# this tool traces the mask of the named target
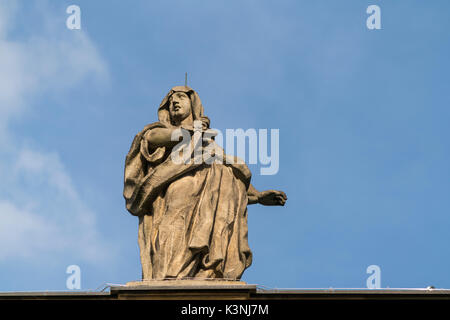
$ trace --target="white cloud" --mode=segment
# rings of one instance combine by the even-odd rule
[[[41,6],[39,11],[42,15],[38,34],[32,34],[27,38],[19,41],[11,40],[8,34],[14,24],[14,17],[20,12],[16,5],[8,4],[1,2],[0,7],[0,127],[5,132],[8,121],[12,115],[19,115],[36,94],[50,93],[57,94],[76,85],[82,81],[92,78],[98,82],[103,82],[108,79],[108,67],[89,38],[82,30],[68,31],[64,24],[58,24],[59,20],[50,14],[51,10],[44,10]]]
[[[29,257],[34,253],[39,252],[49,246],[53,247],[51,238],[58,229],[51,225],[38,215],[34,214],[23,208],[19,208],[12,202],[5,200],[0,200],[0,217],[1,221],[0,226],[0,256],[3,260],[12,257],[19,257],[23,258]],[[60,242],[55,241],[57,245]]]
[[[73,185],[70,177],[66,172],[64,167],[56,153],[43,153],[28,149],[22,149],[18,155],[16,164],[14,168],[16,173],[31,176],[34,180],[36,175],[42,176],[45,180],[45,184],[56,188],[58,192],[73,200],[77,200],[78,196]]]
[[[64,24],[55,29],[56,18],[50,14],[51,10],[39,10],[46,29],[19,41],[11,40],[9,36],[19,11],[17,5],[11,2],[1,2],[0,7],[0,207],[0,260],[11,259],[24,259],[29,262],[37,262],[41,257],[57,256],[69,251],[71,256],[87,262],[95,262],[106,259],[111,259],[113,253],[97,229],[96,215],[84,202],[76,188],[69,173],[56,152],[50,152],[18,146],[17,140],[7,127],[12,117],[19,117],[29,108],[33,108],[33,99],[45,93],[64,94],[65,90],[75,87],[82,81],[92,79],[99,84],[108,79],[108,67],[85,32],[78,30],[68,34]],[[44,1],[41,5],[48,5]]]
[[[107,259],[111,248],[105,244],[96,228],[95,214],[84,204],[59,158],[56,153],[43,153],[28,149],[23,149],[17,155],[17,161],[9,172],[9,177],[3,181],[11,181],[16,184],[11,187],[14,195],[7,199],[0,200],[0,257],[3,259],[12,257],[17,258],[35,259],[42,256],[57,255],[68,251],[73,256],[88,261],[97,261]]]

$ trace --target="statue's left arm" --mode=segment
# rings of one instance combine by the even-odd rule
[[[272,190],[268,190],[260,192],[254,188],[252,184],[250,184],[247,194],[248,196],[248,204],[254,204],[258,203],[269,206],[275,205],[279,205],[284,206],[285,202],[286,202],[287,198],[286,194],[282,191]]]

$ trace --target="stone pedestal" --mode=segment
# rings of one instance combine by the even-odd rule
[[[196,280],[155,280],[137,281],[129,282],[123,286],[115,286],[111,287],[111,294],[117,296],[118,299],[122,299],[171,300],[190,300],[194,299],[209,300],[246,300],[256,293],[257,286],[248,284],[242,281],[220,280]]]
[[[193,279],[186,279],[181,280],[177,279],[167,279],[165,280],[149,280],[133,281],[126,283],[125,287],[156,287],[165,286],[163,287],[170,286],[176,287],[197,286],[238,286],[247,285],[247,283],[242,281],[231,280],[215,279],[207,279],[203,280]]]

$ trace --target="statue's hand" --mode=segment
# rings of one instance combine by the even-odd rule
[[[202,130],[205,131],[209,129],[210,127],[210,120],[209,118],[205,116],[202,116],[201,115],[200,120],[202,123]]]
[[[287,197],[285,193],[281,191],[273,190],[267,190],[259,193],[258,198],[258,202],[263,205],[270,206],[279,205],[284,206],[285,203],[287,199]]]

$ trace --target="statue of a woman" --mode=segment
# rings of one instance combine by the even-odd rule
[[[127,209],[130,213],[139,217],[139,242],[143,280],[154,279],[174,279],[193,278],[200,279],[221,278],[239,280],[252,261],[252,254],[248,245],[247,204],[260,203],[264,205],[284,205],[287,198],[283,192],[272,190],[258,192],[250,183],[251,173],[245,164],[211,163],[212,164],[191,162],[187,164],[174,163],[170,155],[173,148],[179,141],[172,141],[173,131],[182,128],[192,132],[194,121],[201,121],[205,130],[209,128],[209,119],[203,114],[204,110],[198,94],[188,86],[178,86],[171,89],[162,102],[158,110],[159,122],[149,124],[135,137],[126,159],[125,172],[124,195]]]

